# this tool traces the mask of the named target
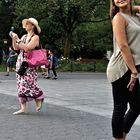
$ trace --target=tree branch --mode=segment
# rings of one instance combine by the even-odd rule
[[[107,18],[99,20],[88,20],[82,21],[79,23],[94,23],[101,22],[105,21],[110,20],[110,17]]]

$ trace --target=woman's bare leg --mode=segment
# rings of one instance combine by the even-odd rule
[[[14,115],[23,114],[21,113],[26,113],[26,103],[21,103],[20,106],[21,107],[20,110],[17,111],[13,113]]]
[[[126,138],[126,133],[123,132],[123,140],[127,139]]]

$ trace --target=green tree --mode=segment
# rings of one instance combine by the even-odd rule
[[[77,28],[77,29],[74,34],[75,38],[74,36],[73,42],[72,53],[71,55],[73,55],[73,53],[77,52],[78,57],[79,55],[83,58],[103,58],[105,53],[106,53],[106,50],[111,49],[112,49],[112,37],[111,22],[109,21],[104,21],[106,22],[98,23],[93,23],[95,24],[89,23],[83,24]]]
[[[134,4],[140,4],[140,0],[134,0]]]
[[[70,56],[70,52],[72,40],[72,37],[75,30],[80,24],[84,23],[93,22],[91,23],[100,22],[104,20],[103,17],[107,16],[105,15],[107,14],[102,14],[102,13],[104,9],[103,7],[107,4],[106,3],[105,1],[93,0],[48,0],[48,2],[49,16],[53,17],[63,26],[64,34],[64,55],[65,57],[69,57]]]
[[[95,0],[46,0],[42,0],[40,3],[40,0],[33,0],[35,1],[29,0],[15,0],[13,7],[14,7],[14,14],[16,18],[15,18],[14,22],[17,27],[19,26],[22,19],[25,18],[33,16],[39,20],[43,31],[47,32],[43,34],[45,39],[45,35],[47,34],[49,38],[53,41],[58,39],[64,42],[64,54],[65,58],[70,56],[70,52],[73,34],[75,30],[81,23],[92,22],[92,23],[97,22],[101,22],[106,15],[107,14],[102,14],[103,10],[107,8],[103,8],[106,4],[107,0],[103,1]]]
[[[93,15],[94,16],[87,21],[82,23],[81,23],[75,31],[74,34],[74,39],[72,48],[72,52],[71,54],[73,58],[73,54],[82,56],[82,58],[103,58],[105,53],[106,53],[106,50],[111,49],[112,45],[112,37],[111,22],[109,16],[109,1],[102,1],[97,9],[97,12]],[[96,20],[95,18],[96,16]]]
[[[3,0],[1,1],[0,2],[0,40],[5,39],[7,38],[9,30],[10,30],[10,27],[12,23],[12,19],[10,6],[12,2],[12,0],[6,1],[7,0]]]
[[[12,6],[11,5],[11,9],[13,9],[14,20],[13,21],[14,25],[18,28],[22,27],[21,26],[21,22],[24,18],[28,18],[33,17],[39,20],[39,21],[45,19],[47,17],[46,0],[41,0],[41,3],[40,0],[14,0],[14,2]]]

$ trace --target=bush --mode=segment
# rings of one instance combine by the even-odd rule
[[[91,72],[105,72],[106,70],[107,64],[108,62],[104,60],[95,60],[97,61],[93,60],[89,59],[90,60],[77,61],[69,60],[69,61],[67,60],[59,62],[59,66],[58,71],[64,71],[62,72],[69,71],[76,71]]]
[[[63,72],[74,71],[72,72],[76,71],[91,72],[105,72],[106,70],[107,65],[108,61],[104,60],[95,60],[89,59],[85,59],[81,61],[68,60],[60,61],[59,62],[59,68],[58,66],[57,71]],[[2,64],[1,66],[0,64],[0,72],[2,72],[6,71],[6,64]]]
[[[0,72],[5,72],[6,70],[6,65],[5,64],[1,64],[0,67]]]

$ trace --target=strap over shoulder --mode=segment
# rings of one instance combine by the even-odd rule
[[[130,16],[127,15],[121,12],[120,13],[124,18],[128,23],[130,19]]]

